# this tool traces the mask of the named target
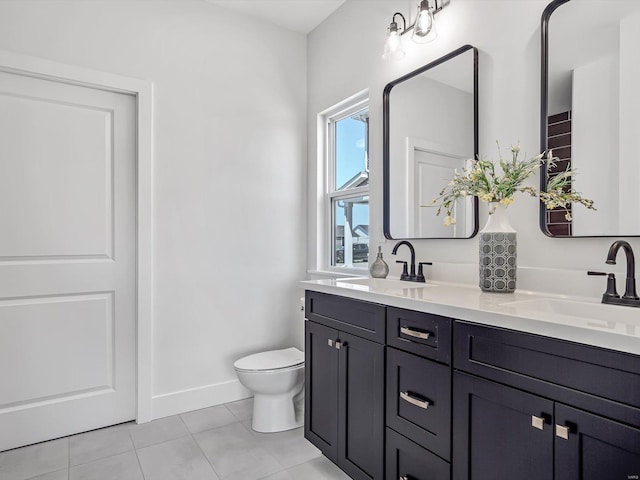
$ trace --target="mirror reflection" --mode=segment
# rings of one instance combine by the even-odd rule
[[[430,64],[388,84],[384,92],[384,233],[387,238],[471,238],[477,231],[477,198],[467,198],[459,201],[455,207],[456,225],[444,226],[442,218],[437,216],[432,201],[453,176],[455,169],[461,170],[477,153],[477,49],[467,45]]]
[[[596,1],[558,0],[549,5],[543,17],[543,58],[543,72],[547,64],[546,83],[543,76],[541,150],[552,149],[558,165],[548,175],[571,168],[577,171],[572,188],[594,200],[597,211],[589,211],[580,207],[547,211],[541,207],[541,227],[546,234],[553,236],[640,236],[640,114],[640,48],[640,2],[602,0]]]

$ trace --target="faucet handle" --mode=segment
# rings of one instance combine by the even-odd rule
[[[418,272],[416,277],[417,281],[421,282],[425,282],[425,277],[423,273],[423,265],[432,265],[432,262],[419,262],[418,267]]]
[[[588,271],[587,274],[591,276],[607,276],[607,287],[606,291],[603,295],[602,299],[602,303],[609,303],[613,299],[619,299],[620,295],[617,293],[616,284],[615,273],[609,273],[592,271]]]
[[[396,263],[400,263],[403,264],[403,269],[402,273],[400,277],[400,280],[405,280],[409,279],[408,269],[407,262],[408,261],[396,260]]]

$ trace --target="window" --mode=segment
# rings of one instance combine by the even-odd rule
[[[327,158],[328,176],[326,202],[325,208],[328,213],[328,229],[330,250],[329,265],[337,267],[364,267],[368,266],[369,242],[369,170],[368,157],[369,115],[368,100],[360,100],[343,109],[338,113],[327,117]]]

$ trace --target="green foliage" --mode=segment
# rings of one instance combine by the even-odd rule
[[[539,192],[534,187],[522,185],[526,180],[537,171],[544,162],[548,162],[549,170],[555,165],[550,149],[546,158],[541,154],[524,161],[519,161],[520,145],[511,146],[511,159],[506,161],[502,158],[499,145],[497,141],[499,160],[497,166],[494,162],[481,158],[470,160],[469,165],[460,172],[456,170],[453,179],[440,191],[439,196],[432,201],[432,206],[438,206],[436,216],[444,209],[446,213],[444,224],[449,225],[454,224],[455,220],[452,216],[453,207],[456,201],[462,198],[470,196],[476,196],[482,201],[489,203],[499,203],[505,207],[513,203],[515,193],[522,192],[538,198],[550,209],[561,207],[565,208],[574,203],[579,203],[589,209],[595,210],[593,201],[586,198],[572,188],[572,179],[575,174],[575,170],[569,169],[550,178],[548,182],[546,192]],[[566,213],[567,219],[571,219],[570,214]]]

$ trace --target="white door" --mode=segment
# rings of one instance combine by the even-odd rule
[[[136,105],[134,96],[0,71],[0,451],[134,419],[135,408],[135,190]]]

